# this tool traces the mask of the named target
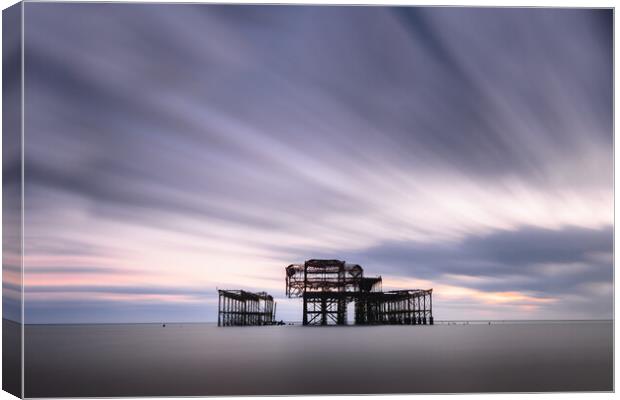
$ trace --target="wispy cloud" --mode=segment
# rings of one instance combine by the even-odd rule
[[[130,317],[104,310],[109,299],[93,305],[86,301],[102,294],[94,287],[195,288],[207,294],[217,286],[267,289],[281,297],[284,265],[326,253],[365,265],[367,270],[407,279],[420,279],[463,295],[458,299],[447,299],[437,311],[440,317],[455,318],[465,297],[475,302],[478,314],[566,316],[574,309],[568,297],[594,305],[600,315],[610,316],[610,296],[587,296],[585,286],[611,282],[611,262],[587,256],[607,257],[612,248],[613,199],[611,11],[605,10],[173,5],[29,3],[26,32],[26,243],[27,287],[39,294],[25,300],[33,310],[50,294],[85,300],[84,311],[73,313],[89,320]],[[155,294],[163,320],[186,294]],[[69,315],[64,302],[46,308],[47,319]],[[144,293],[123,293],[123,302],[139,304]],[[192,305],[185,317],[215,319]],[[154,318],[156,305],[142,316],[134,309],[130,318]],[[282,312],[294,318],[295,305],[283,305]],[[503,299],[521,308],[495,308]],[[32,322],[44,314],[32,312]]]

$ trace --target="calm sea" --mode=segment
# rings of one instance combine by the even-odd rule
[[[315,327],[287,326],[219,328],[211,324],[169,324],[101,325],[28,325],[25,329],[25,388],[27,397],[104,396],[171,396],[399,393],[590,391],[609,391],[613,389],[613,324],[609,321],[536,323],[472,323],[454,322],[429,326]]]

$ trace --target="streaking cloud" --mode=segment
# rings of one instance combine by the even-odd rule
[[[26,322],[215,320],[215,287],[240,287],[283,295],[283,266],[315,257],[331,256],[362,264],[368,272],[389,271],[384,287],[435,287],[437,319],[611,317],[613,193],[612,114],[612,14],[611,10],[262,6],[27,3],[26,38],[26,189]],[[295,308],[281,300],[280,318],[295,319]]]

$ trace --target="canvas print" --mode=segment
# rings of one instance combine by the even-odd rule
[[[19,397],[198,396],[613,391],[613,8],[559,8],[464,7],[38,2],[21,2],[3,11],[3,389]]]

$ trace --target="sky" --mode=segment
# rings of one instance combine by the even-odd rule
[[[448,8],[26,3],[25,8],[25,170],[24,273],[26,323],[81,322],[200,322],[217,320],[217,288],[269,291],[277,299],[277,319],[301,320],[301,301],[284,297],[284,266],[313,258],[336,258],[363,265],[367,276],[382,275],[384,289],[433,288],[434,315],[436,320],[612,318],[613,230],[612,10]]]

